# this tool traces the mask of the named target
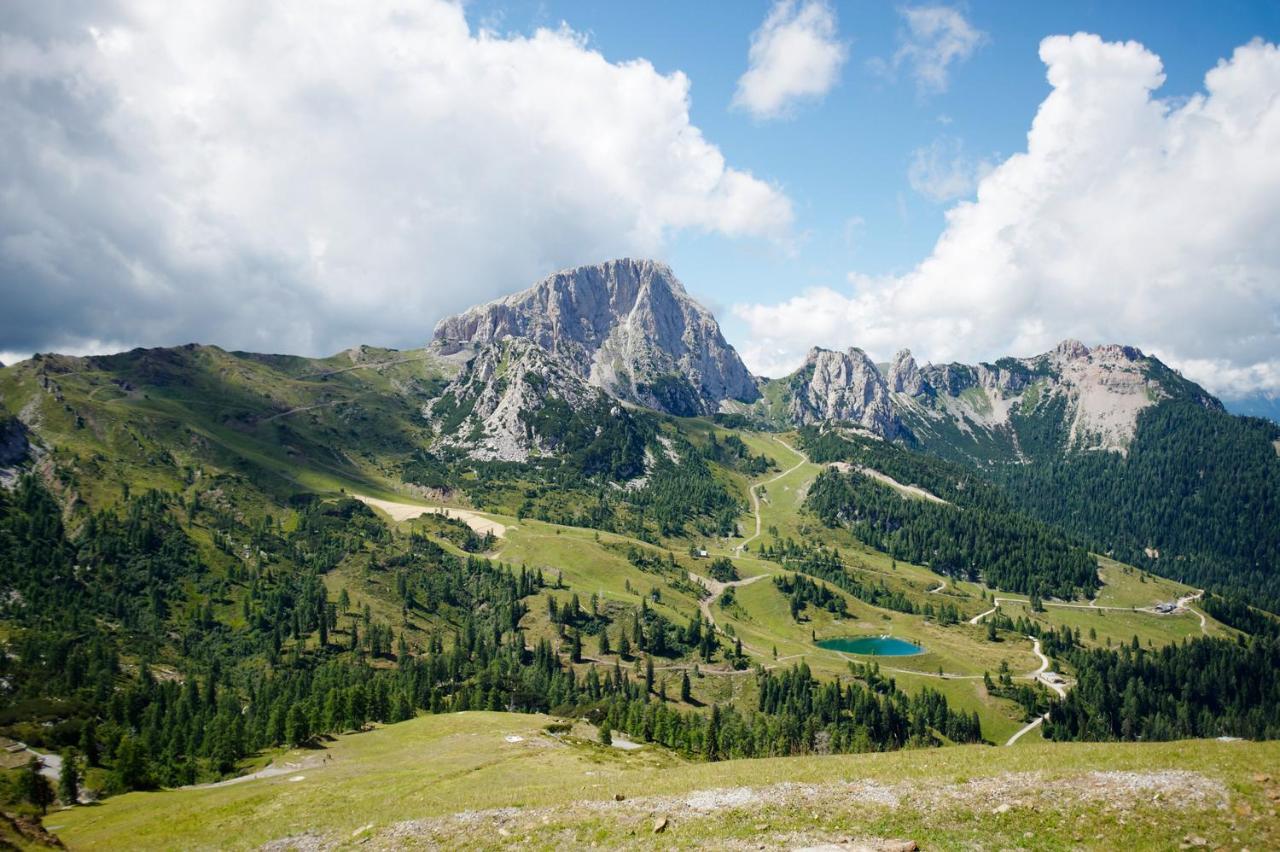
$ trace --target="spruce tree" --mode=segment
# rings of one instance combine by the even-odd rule
[[[89,721],[82,727],[79,742],[79,750],[84,756],[85,762],[88,767],[97,766],[99,762],[99,753],[96,726],[93,721]]]
[[[62,763],[59,775],[59,782],[58,795],[63,804],[68,806],[77,805],[79,798],[78,774],[76,757],[70,749],[62,751]]]
[[[39,758],[33,756],[28,763],[22,769],[17,780],[17,792],[22,799],[39,808],[42,814],[47,813],[47,807],[54,802],[54,790],[47,778],[41,772],[41,764]]]

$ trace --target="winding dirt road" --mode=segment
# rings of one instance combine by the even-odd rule
[[[711,594],[699,602],[699,606],[705,618],[716,631],[722,632],[713,617],[712,606],[720,597],[727,588],[734,588],[749,585],[772,575],[766,573],[743,579],[733,581],[723,582],[699,575],[693,572],[688,572],[689,579],[705,588]]]
[[[1103,606],[1098,605],[1095,598],[1087,604],[1078,604],[1042,601],[1042,606],[1049,608],[1057,608],[1133,612],[1157,614],[1154,606],[1143,607]],[[977,625],[981,620],[995,612],[1005,603],[1027,605],[1028,601],[1020,599],[996,597],[992,599],[996,605],[968,620],[968,624]],[[1173,614],[1183,609],[1191,612],[1200,618],[1202,632],[1207,633],[1207,621],[1203,615],[1189,606],[1190,601],[1196,600],[1203,595],[1203,590],[1179,599]]]
[[[1056,683],[1043,678],[1044,673],[1048,671],[1050,664],[1049,658],[1043,652],[1039,638],[1033,638],[1033,651],[1041,661],[1041,667],[1030,676],[1057,693],[1060,698],[1065,698],[1069,685],[1065,683]],[[1038,717],[1011,736],[1005,746],[1012,746],[1025,734],[1038,727],[1047,719],[1049,714],[1047,713]]]
[[[737,546],[736,551],[740,555],[749,543],[760,536],[762,531],[762,518],[760,508],[759,488],[773,483],[788,475],[810,461],[807,455],[799,449],[794,448],[774,436],[773,438],[778,444],[800,455],[800,460],[796,464],[768,480],[750,486],[749,491],[752,501],[755,518],[755,533],[746,539]]]

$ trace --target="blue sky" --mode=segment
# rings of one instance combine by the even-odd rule
[[[821,102],[802,105],[789,120],[761,121],[730,107],[751,36],[770,10],[771,2],[623,3],[479,2],[468,6],[474,22],[505,32],[569,25],[612,61],[645,58],[661,72],[681,71],[690,77],[692,121],[722,150],[730,163],[781,185],[796,204],[797,243],[793,251],[715,234],[681,233],[669,247],[668,258],[685,283],[715,310],[731,339],[746,334],[745,326],[726,309],[735,302],[776,300],[780,294],[810,286],[842,286],[850,270],[875,275],[903,273],[926,256],[943,229],[947,206],[914,192],[907,179],[913,152],[938,140],[959,141],[968,157],[1001,158],[1025,148],[1028,127],[1049,88],[1037,50],[1044,36],[1090,31],[1109,41],[1137,40],[1162,58],[1167,79],[1159,94],[1165,97],[1188,96],[1202,89],[1204,73],[1237,47],[1259,36],[1274,42],[1280,34],[1280,2],[1165,2],[975,3],[955,5],[985,37],[972,56],[951,66],[945,92],[920,94],[906,73],[890,80],[869,67],[872,60],[892,57],[904,28],[900,3],[835,2],[840,37],[851,51],[837,84]]]
[[[240,349],[324,355],[355,344],[421,346],[440,317],[519,289],[558,269],[625,255],[661,258],[714,313],[752,370],[774,376],[798,366],[809,346],[860,346],[880,361],[909,346],[922,361],[975,360],[1043,352],[1065,337],[1141,346],[1228,399],[1280,398],[1280,5],[1274,2],[848,3],[821,1],[601,3],[512,0],[236,0],[192,6],[180,17],[144,0],[73,0],[46,4],[0,4],[0,186],[0,301],[0,361],[43,350],[85,353],[199,341]]]

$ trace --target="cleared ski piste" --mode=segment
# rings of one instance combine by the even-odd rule
[[[397,522],[412,520],[427,514],[435,514],[458,519],[464,522],[475,532],[482,535],[490,533],[499,538],[504,537],[507,529],[505,525],[473,511],[451,507],[430,506],[391,501],[352,493],[352,497],[374,508],[381,510]]]

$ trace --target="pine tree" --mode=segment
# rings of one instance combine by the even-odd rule
[[[290,706],[287,715],[285,725],[285,738],[289,744],[296,747],[306,742],[310,736],[307,715],[300,704],[295,703]]]
[[[147,772],[145,757],[142,747],[134,737],[126,735],[117,746],[115,755],[114,780],[118,787],[125,790],[145,789],[152,783]]]
[[[79,750],[84,756],[86,767],[98,766],[99,761],[96,725],[90,720],[82,727],[79,742]]]
[[[54,791],[52,785],[41,772],[41,764],[39,758],[33,757],[20,772],[17,782],[17,792],[22,799],[39,808],[42,814],[47,813],[47,807],[54,802]]]
[[[691,699],[691,685],[687,671],[682,673],[680,688],[680,700],[685,703],[690,703]]]
[[[69,806],[77,804],[79,799],[79,786],[77,762],[75,754],[69,749],[62,752],[62,764],[59,775],[59,782],[58,795],[63,804]]]

